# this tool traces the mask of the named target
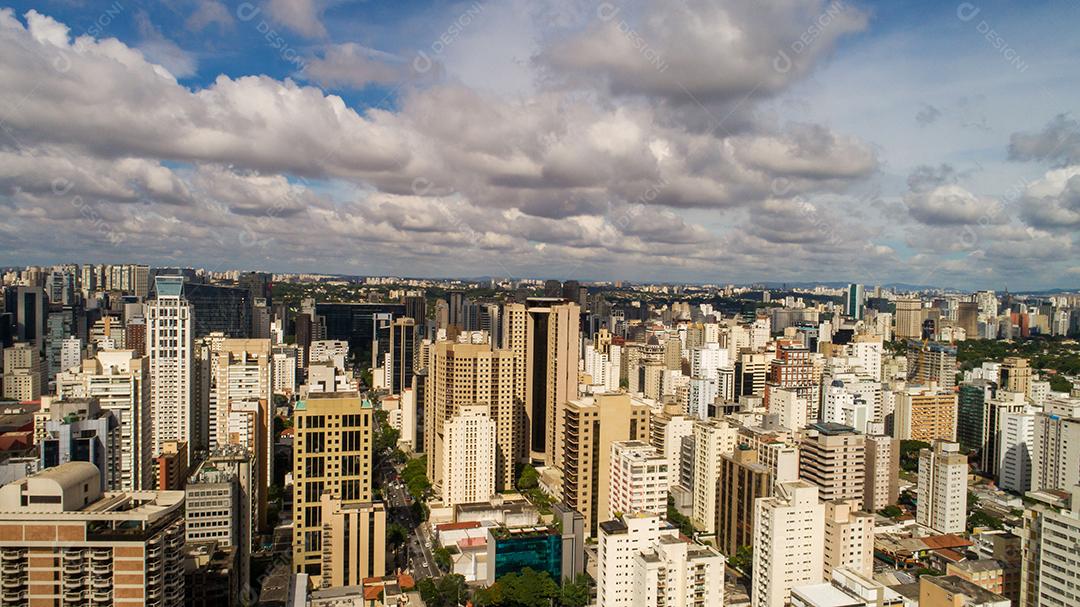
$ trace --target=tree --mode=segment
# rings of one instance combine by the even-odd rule
[[[539,485],[539,476],[537,470],[532,465],[526,464],[522,469],[517,482],[518,489],[522,491],[526,491],[537,488]]]
[[[538,571],[525,567],[522,571],[510,573],[502,576],[490,587],[477,591],[473,598],[478,607],[549,607],[553,601],[561,596],[560,588],[546,571]]]
[[[750,545],[745,545],[738,548],[733,556],[728,559],[728,564],[741,572],[748,578],[752,578],[753,554],[753,547]]]
[[[589,604],[590,598],[590,584],[589,577],[585,575],[580,575],[573,580],[564,580],[562,588],[560,590],[557,600],[562,607],[585,607]]]
[[[900,446],[900,466],[904,471],[911,472],[918,472],[919,450],[932,447],[929,443],[923,441],[911,440],[902,440]]]
[[[390,546],[395,547],[402,545],[406,540],[408,535],[408,531],[405,527],[398,523],[393,523],[388,527],[386,535],[387,541]]]
[[[674,504],[674,499],[669,495],[667,510],[667,519],[672,523],[677,526],[682,534],[688,537],[693,537],[694,529],[690,519],[678,511]]]
[[[437,565],[442,569],[446,570],[450,570],[453,565],[452,557],[448,549],[442,546],[439,546],[432,552]]]
[[[436,578],[425,578],[418,581],[417,589],[422,599],[427,607],[456,607],[466,602],[468,595],[464,576],[454,574],[449,574]]]
[[[902,515],[903,511],[899,507],[895,505],[890,505],[878,511],[878,513],[889,518],[894,519]]]

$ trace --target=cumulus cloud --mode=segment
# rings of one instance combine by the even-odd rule
[[[4,129],[21,146],[0,158],[0,197],[12,204],[11,220],[27,235],[53,231],[72,235],[65,245],[103,247],[112,252],[175,260],[194,253],[235,261],[312,259],[357,250],[348,263],[373,256],[404,264],[446,259],[520,275],[548,268],[607,268],[616,263],[699,271],[715,266],[719,250],[748,272],[761,266],[745,247],[800,252],[800,264],[829,263],[850,254],[886,254],[865,242],[871,233],[840,219],[821,201],[818,213],[858,237],[840,246],[809,232],[817,218],[792,217],[789,205],[820,194],[842,192],[877,172],[877,155],[868,144],[815,124],[770,125],[753,119],[737,132],[702,129],[666,107],[670,91],[641,89],[640,96],[616,94],[608,77],[568,85],[581,70],[558,67],[571,78],[515,99],[448,81],[406,88],[396,109],[357,111],[317,86],[261,76],[219,77],[206,87],[190,89],[177,83],[178,72],[141,50],[114,39],[72,38],[67,26],[31,10],[23,24],[10,10],[0,10],[0,107],[17,108],[5,115]],[[787,12],[737,2],[722,15],[702,5],[704,24],[693,45],[701,46],[724,25],[748,40],[715,39],[716,44],[737,54],[725,62],[773,62],[779,35],[768,17],[788,14],[781,30],[802,32]],[[347,89],[400,78],[397,58],[355,45],[327,45],[305,73],[308,82]],[[648,22],[678,57],[671,68],[703,70],[696,89],[710,99],[732,99],[744,85],[707,73],[677,46],[673,33],[684,22]],[[836,37],[858,25],[862,17],[843,9],[796,58],[800,74],[825,55]],[[687,218],[685,208],[723,214],[719,233]],[[86,208],[57,201],[53,180],[62,177],[67,195],[87,198]],[[749,208],[755,222],[735,236],[722,230]],[[810,22],[830,5],[798,0],[798,12]],[[127,233],[122,248],[108,242],[98,224]],[[297,28],[316,38],[326,31],[296,17]],[[321,15],[323,4],[302,3],[300,16]],[[32,243],[22,238],[10,248],[13,256]],[[541,55],[546,70],[556,69],[552,54]],[[160,33],[146,18],[147,36]],[[207,17],[204,27],[224,22]]]
[[[909,213],[915,220],[927,225],[953,225],[998,223],[1003,220],[1000,203],[993,199],[978,196],[956,183],[960,177],[952,166],[944,164],[937,167],[923,166],[917,167],[908,177],[909,190],[903,199]]]
[[[1014,133],[1011,137],[1009,147],[1009,158],[1015,160],[1032,160],[1075,164],[1080,163],[1080,122],[1064,114],[1060,114],[1052,119],[1041,131],[1033,133]]]
[[[1025,222],[1036,228],[1073,230],[1080,227],[1080,166],[1072,166],[1047,172],[1044,177],[1028,185],[1021,199],[1021,214]]]
[[[657,0],[640,3],[599,3],[594,21],[581,32],[549,46],[538,59],[555,73],[555,78],[600,79],[612,94],[654,96],[681,104],[728,102],[776,94],[795,80],[807,74],[841,37],[866,27],[866,14],[845,3],[808,0],[774,3],[739,0],[721,3],[699,0],[675,3]]]

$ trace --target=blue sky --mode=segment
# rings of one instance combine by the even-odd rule
[[[267,270],[447,276],[483,275],[728,282],[763,280],[849,280],[1017,289],[1073,286],[1080,275],[1075,236],[1080,223],[1080,147],[1077,120],[1080,6],[1075,3],[739,1],[589,2],[576,0],[441,2],[254,1],[90,2],[9,2],[0,61],[0,206],[10,212],[0,264],[140,260],[150,263],[262,268]],[[41,61],[55,51],[72,60],[71,70],[48,70]],[[774,67],[778,51],[795,60],[789,72]],[[43,248],[43,234],[66,235]]]

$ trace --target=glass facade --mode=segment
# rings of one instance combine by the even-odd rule
[[[495,546],[495,580],[509,573],[519,572],[526,568],[548,572],[557,583],[561,580],[562,562],[561,538],[555,531],[548,529],[521,531],[517,532],[502,528],[493,531]]]

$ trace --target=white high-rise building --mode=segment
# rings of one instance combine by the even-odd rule
[[[153,455],[157,457],[163,443],[170,440],[185,441],[190,447],[192,438],[193,398],[192,368],[193,362],[193,308],[183,296],[184,278],[179,276],[158,276],[155,281],[157,298],[146,303],[146,350],[148,355],[151,389],[151,405],[153,424]]]
[[[641,441],[627,440],[612,443],[610,466],[609,512],[618,513],[634,513],[643,512],[662,513],[666,512],[671,469],[667,459],[653,447]]]
[[[460,406],[457,414],[445,424],[442,461],[443,501],[448,506],[486,501],[495,493],[495,446],[496,422],[490,418],[489,407],[485,405]]]
[[[275,345],[273,348],[272,373],[273,371],[272,388],[274,393],[291,397],[297,390],[297,374],[299,355],[299,351],[296,345]]]
[[[800,430],[810,422],[808,415],[809,408],[806,398],[800,397],[795,389],[775,388],[770,391],[769,412],[778,414],[778,422],[781,426],[790,430]]]
[[[824,556],[824,528],[825,506],[818,498],[818,487],[807,481],[777,482],[774,496],[756,499],[754,517],[753,576],[751,592],[752,607],[784,607],[790,599],[791,589],[795,586],[820,583],[822,579]]]
[[[1031,490],[1053,489],[1069,491],[1074,486],[1080,483],[1080,468],[1076,464],[1080,459],[1080,400],[1072,399],[1048,398],[1043,406],[1043,412],[1036,415],[1034,422]]]
[[[997,447],[999,451],[998,472],[998,485],[1001,489],[1022,494],[1030,490],[1032,473],[1032,451],[1036,417],[1034,413],[1003,412],[999,418],[1000,438]]]
[[[667,607],[723,606],[725,559],[714,549],[676,536],[661,536],[653,546],[634,555],[632,564],[633,590],[633,607],[654,607],[660,605]]]
[[[152,472],[152,425],[148,363],[147,359],[137,357],[133,350],[107,350],[98,352],[95,358],[83,361],[80,369],[58,374],[57,390],[59,399],[84,398],[96,398],[102,410],[109,410],[119,422],[121,436],[119,453],[120,487],[123,491],[147,490],[153,487]]]
[[[679,474],[681,459],[683,438],[693,435],[694,418],[678,413],[675,405],[670,405],[661,412],[654,411],[650,418],[650,444],[657,449],[668,462],[669,480],[669,488],[679,483]]]
[[[1074,605],[1077,599],[1077,589],[1080,585],[1080,570],[1077,566],[1076,546],[1080,544],[1080,485],[1071,487],[1071,499],[1070,508],[1059,511],[1048,508],[1038,511],[1035,517],[1025,524],[1025,550],[1030,556],[1024,563],[1024,583],[1032,582],[1034,587],[1028,594],[1033,595],[1034,602],[1022,600],[1021,604],[1065,606]]]
[[[79,367],[82,360],[82,340],[76,336],[70,336],[62,342],[60,350],[60,362],[58,371],[67,371],[75,367]]]
[[[637,514],[625,514],[620,518],[600,523],[597,553],[597,605],[605,607],[629,607],[635,605],[636,579],[633,563],[634,556],[658,544],[661,537],[677,537],[678,531],[662,515],[641,513]]]
[[[725,421],[712,419],[695,423],[693,436],[694,444],[693,485],[693,507],[691,519],[695,527],[708,535],[715,533],[716,508],[716,489],[722,464],[722,455],[733,452],[737,445],[738,429]]]
[[[968,466],[967,457],[960,453],[960,447],[958,443],[947,441],[935,441],[931,449],[921,449],[919,458],[918,493],[916,516],[917,523],[941,533],[963,533],[966,527],[967,493],[967,476]]]

